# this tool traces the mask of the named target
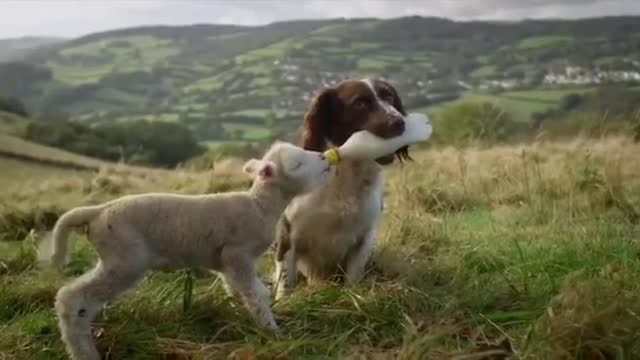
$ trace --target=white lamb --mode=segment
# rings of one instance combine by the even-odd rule
[[[204,195],[183,195],[155,193],[127,196],[100,205],[75,208],[61,216],[54,228],[51,261],[58,266],[66,262],[67,238],[72,227],[88,225],[88,237],[97,250],[100,259],[94,269],[61,288],[57,293],[55,305],[63,340],[72,359],[100,359],[99,354],[92,340],[91,322],[104,304],[135,284],[150,269],[175,269],[197,266],[220,272],[230,295],[239,294],[247,307],[261,322],[275,332],[279,330],[270,308],[269,291],[256,275],[255,261],[272,243],[276,223],[291,199],[325,183],[330,172],[330,165],[321,153],[304,150],[287,143],[276,142],[260,160],[252,159],[245,164],[243,170],[254,178],[253,186],[247,191]]]

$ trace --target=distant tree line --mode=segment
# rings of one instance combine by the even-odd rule
[[[0,95],[0,111],[3,111],[26,117],[30,116],[23,102],[19,99],[15,97],[6,97]]]
[[[447,105],[436,114],[434,121],[434,141],[440,144],[454,145],[481,144],[487,145],[517,140],[530,131],[528,124],[515,121],[512,116],[498,105],[486,102],[468,101],[462,101]]]
[[[541,134],[554,138],[580,135],[597,137],[609,134],[628,134],[640,142],[640,92],[624,86],[605,86],[591,93],[579,94],[573,93],[565,96],[558,107],[532,114],[531,122],[515,121],[511,115],[496,104],[473,101],[459,101],[444,106],[434,117],[434,141],[441,144],[461,145],[472,143],[491,144],[529,139]]]
[[[89,156],[112,161],[124,160],[129,163],[165,167],[173,167],[184,161],[202,153],[205,149],[199,145],[190,131],[180,124],[164,122],[133,121],[118,123],[104,123],[91,127],[81,123],[64,120],[63,121],[33,122],[28,125],[25,135],[27,140]]]
[[[634,132],[636,137],[640,138],[640,91],[621,85],[602,86],[592,93],[578,94],[574,93],[566,95],[558,108],[532,114],[532,122],[534,127],[549,134],[560,136],[573,136],[579,133],[598,136],[613,132]]]
[[[532,121],[536,126],[540,125],[545,121],[557,121],[572,113],[579,112],[591,112],[600,114],[604,116],[621,116],[629,118],[639,117],[640,107],[640,91],[634,90],[622,85],[610,85],[599,87],[595,92],[581,94],[579,93],[572,93],[563,97],[558,107],[542,112],[537,112],[532,114]]]

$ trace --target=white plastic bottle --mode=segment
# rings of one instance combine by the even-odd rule
[[[375,159],[392,153],[404,146],[419,142],[428,140],[432,132],[432,128],[429,119],[426,115],[414,113],[405,117],[405,131],[400,135],[392,138],[386,139],[377,136],[367,131],[360,131],[355,133],[340,147],[327,150],[324,154],[332,165],[338,164],[342,158],[355,159]]]

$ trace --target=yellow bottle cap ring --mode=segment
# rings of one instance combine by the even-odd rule
[[[338,151],[336,148],[332,148],[324,152],[324,154],[330,165],[337,165],[340,161],[340,156]]]

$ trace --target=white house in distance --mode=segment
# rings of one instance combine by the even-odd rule
[[[543,84],[548,85],[566,85],[570,84],[574,85],[593,84],[597,84],[608,81],[613,82],[640,81],[640,72],[636,71],[604,71],[597,68],[592,70],[577,66],[568,66],[557,65],[551,66],[543,80]]]

